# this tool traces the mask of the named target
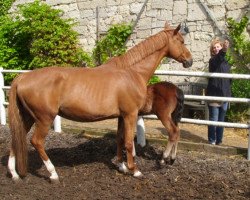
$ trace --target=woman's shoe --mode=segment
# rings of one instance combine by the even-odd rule
[[[215,142],[209,142],[209,144],[214,145],[215,145]]]

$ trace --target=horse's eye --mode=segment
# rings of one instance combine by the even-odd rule
[[[183,44],[184,44],[184,40],[180,40],[180,43]]]

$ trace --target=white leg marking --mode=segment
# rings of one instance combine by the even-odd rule
[[[177,150],[178,142],[175,142],[175,143],[172,148],[173,148],[171,152],[171,157],[172,159],[176,159]]]
[[[135,143],[133,141],[133,147],[132,156],[135,157],[136,156]]]
[[[143,175],[140,171],[136,171],[133,175],[135,177],[141,177]]]
[[[15,156],[9,156],[8,164],[8,168],[12,176],[12,179],[15,181],[20,179],[18,178],[20,178],[15,169]]]
[[[44,163],[47,169],[51,174],[50,179],[53,180],[59,180],[59,178],[54,166],[50,160],[49,158],[47,161],[45,161],[43,160]]]
[[[167,158],[169,155],[171,151],[174,144],[173,142],[169,141],[168,141],[166,149],[163,154],[163,158]]]
[[[118,163],[118,167],[120,172],[127,173],[128,173],[129,170],[128,169],[124,163],[123,161],[122,163]]]
[[[168,158],[173,146],[173,142],[169,141],[168,141],[165,151],[163,152],[163,156],[161,161],[159,162],[162,164],[166,163],[165,162],[164,158],[165,159]]]

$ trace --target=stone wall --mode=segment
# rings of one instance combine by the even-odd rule
[[[131,37],[127,45],[130,48],[147,37],[160,31],[164,26],[166,19],[172,26],[176,26],[180,23],[185,21],[190,32],[184,36],[185,42],[192,53],[194,60],[194,64],[191,70],[197,70],[199,71],[206,70],[208,61],[210,57],[209,48],[211,39],[215,36],[223,35],[226,31],[226,18],[231,17],[238,20],[245,14],[250,12],[249,4],[249,0],[148,0],[148,1],[143,11]],[[68,18],[73,18],[79,23],[74,29],[80,33],[79,39],[81,45],[86,51],[91,52],[95,44],[97,37],[97,28],[101,34],[106,32],[110,25],[123,22],[135,22],[144,4],[145,0],[43,0],[48,4],[64,11],[63,17]],[[178,62],[168,60],[168,63],[161,66],[161,69],[180,70],[184,70]],[[33,0],[16,0],[11,10],[15,10],[17,5],[29,2],[33,2]]]

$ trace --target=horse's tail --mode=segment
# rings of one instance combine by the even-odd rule
[[[176,90],[176,94],[177,104],[175,109],[172,114],[172,118],[176,126],[178,123],[179,121],[180,123],[180,119],[181,120],[184,108],[184,95],[183,91],[179,88],[177,86]]]
[[[8,111],[9,125],[12,136],[12,142],[11,147],[16,159],[17,169],[17,170],[21,176],[25,176],[27,172],[27,159],[28,161],[27,144],[26,137],[27,133],[25,125],[25,120],[23,112],[24,109],[18,97],[17,92],[17,86],[18,78],[13,81],[9,94],[9,102]]]

